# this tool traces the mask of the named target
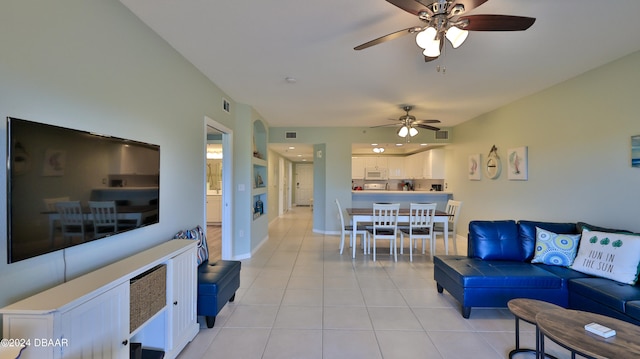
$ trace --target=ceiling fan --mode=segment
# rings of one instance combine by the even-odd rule
[[[406,113],[405,115],[401,116],[397,119],[389,119],[392,121],[399,121],[399,123],[374,126],[371,128],[381,127],[398,126],[400,127],[397,132],[398,136],[406,138],[408,143],[410,138],[418,134],[418,128],[428,129],[434,131],[438,131],[441,129],[427,124],[434,123],[440,123],[440,121],[435,119],[419,120],[416,119],[415,116],[408,114],[413,108],[413,106],[407,105],[403,105],[402,108]]]
[[[449,40],[454,49],[458,47],[465,41],[469,31],[520,31],[528,29],[535,22],[535,18],[519,16],[489,14],[485,15],[477,15],[461,16],[465,13],[483,4],[489,0],[385,0],[390,3],[416,16],[427,25],[423,27],[411,27],[388,34],[355,47],[354,50],[361,50],[409,34],[416,34],[416,42],[423,50],[425,61],[432,61],[439,57],[445,44],[444,38]]]

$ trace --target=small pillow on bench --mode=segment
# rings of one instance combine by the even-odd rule
[[[571,268],[577,271],[588,274],[617,281],[621,283],[630,284],[635,284],[638,278],[638,267],[640,263],[640,236],[633,234],[610,233],[604,232],[583,230],[578,253]]]
[[[174,239],[192,239],[197,241],[197,264],[199,265],[207,261],[209,257],[208,247],[205,233],[202,227],[198,225],[194,228],[190,230],[182,231],[178,232],[174,237]]]

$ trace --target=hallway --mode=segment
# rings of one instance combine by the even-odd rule
[[[201,331],[178,358],[239,358],[246,359],[289,358],[344,359],[371,358],[506,358],[514,345],[514,318],[507,309],[473,309],[470,320],[463,319],[457,302],[447,293],[438,294],[433,279],[433,266],[428,254],[414,256],[414,263],[409,262],[408,251],[395,264],[384,247],[379,248],[377,263],[359,251],[354,261],[348,254],[339,255],[339,237],[313,233],[311,208],[297,207],[275,221],[269,228],[269,240],[260,247],[252,258],[242,261],[241,282],[235,302],[227,304],[219,314],[214,328],[208,330],[199,317]],[[533,326],[521,322],[521,339],[523,347],[535,347]],[[547,350],[559,358],[570,358],[569,352],[547,341]],[[521,353],[516,359],[535,357]],[[443,253],[442,243],[436,253]]]

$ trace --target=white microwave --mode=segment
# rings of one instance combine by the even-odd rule
[[[388,178],[388,173],[386,168],[378,169],[380,168],[366,168],[365,171],[365,180],[387,180]]]

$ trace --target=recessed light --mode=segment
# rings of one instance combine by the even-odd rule
[[[372,143],[371,146],[378,146],[378,144],[376,143]]]
[[[289,76],[287,76],[286,78],[285,76],[285,81],[290,84],[295,84],[297,81],[297,79],[293,77]]]
[[[289,150],[293,150],[296,148],[293,146],[288,147]]]
[[[401,143],[396,143],[396,146],[399,147],[403,146],[403,144]]]
[[[428,146],[428,144],[426,143],[421,143],[420,146]]]

